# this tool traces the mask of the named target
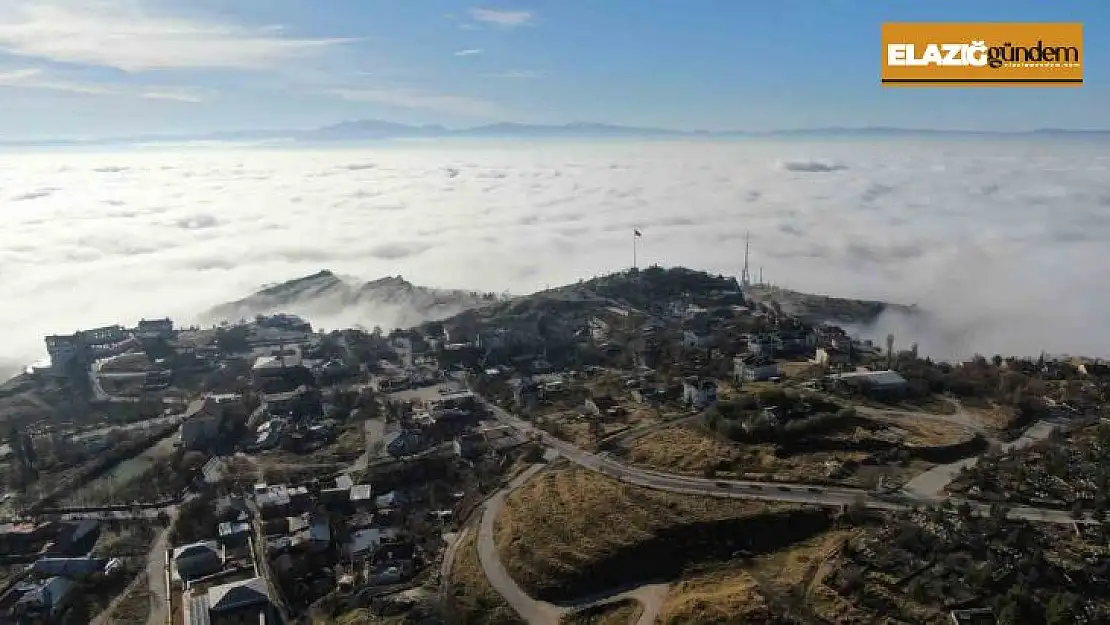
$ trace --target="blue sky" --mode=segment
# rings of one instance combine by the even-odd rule
[[[551,123],[588,121],[683,128],[763,130],[806,127],[887,125],[908,127],[1012,130],[1045,127],[1110,128],[1107,36],[1110,31],[1110,2],[1019,0],[974,3],[822,0],[765,3],[736,0],[587,0],[471,2],[429,0],[0,0],[0,139],[299,128],[365,118],[461,126],[496,121]],[[881,22],[931,21],[1082,21],[1085,29],[1085,86],[1078,89],[882,89],[878,82]]]

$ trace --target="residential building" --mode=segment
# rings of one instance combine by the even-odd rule
[[[749,335],[747,342],[747,349],[749,353],[759,356],[773,357],[781,346],[776,336],[767,334]]]
[[[697,409],[702,409],[716,402],[717,396],[717,381],[710,379],[703,379],[691,378],[683,382],[683,399],[684,403]]]
[[[595,416],[600,417],[604,415],[615,415],[619,409],[618,402],[610,396],[592,395],[584,401],[584,408],[586,412]]]
[[[683,331],[682,343],[683,347],[694,348],[702,347],[705,342],[705,338],[690,330]]]
[[[164,318],[160,319],[141,319],[138,324],[136,334],[143,339],[170,338],[174,335],[173,326],[173,321],[169,318]]]
[[[61,577],[78,581],[101,577],[109,574],[121,566],[121,562],[117,559],[81,557],[44,557],[34,562],[30,569],[31,574],[41,577]]]
[[[837,368],[849,366],[851,363],[851,353],[850,349],[843,349],[838,347],[829,346],[825,347],[819,347],[815,349],[814,363],[831,368]]]
[[[247,545],[251,530],[250,524],[244,521],[237,522],[223,522],[218,525],[219,543],[225,548],[237,548]]]
[[[478,433],[471,433],[457,437],[453,442],[453,446],[456,454],[460,457],[466,459],[473,459],[482,456],[488,448],[485,437]]]
[[[885,371],[857,371],[830,376],[837,386],[851,390],[888,394],[895,394],[903,392],[909,387],[906,379],[895,371],[883,370]]]
[[[39,620],[45,622],[51,622],[66,609],[79,594],[79,584],[68,578],[57,576],[23,587],[23,593],[12,608],[12,614],[23,620]]]
[[[750,355],[746,357],[737,357],[733,359],[735,379],[741,383],[746,382],[763,381],[780,376],[781,372],[779,365],[773,360],[765,356],[758,356]]]
[[[384,441],[387,452],[394,457],[402,457],[418,453],[424,449],[424,443],[420,433],[413,430],[403,430],[386,436]]]
[[[174,549],[172,558],[174,565],[174,569],[180,579],[187,580],[206,576],[218,572],[222,569],[224,560],[223,550],[217,541],[205,541],[182,546]]]
[[[593,340],[598,342],[605,341],[608,337],[610,332],[610,328],[609,324],[599,318],[595,317],[588,320],[588,326],[590,331],[590,335]]]
[[[64,374],[72,362],[78,358],[83,358],[84,352],[84,343],[78,334],[71,335],[49,335],[45,337],[45,343],[50,359],[52,369],[55,374]]]
[[[188,590],[183,595],[183,622],[187,625],[209,625],[239,624],[264,625],[275,620],[266,580],[260,577],[255,577],[250,579],[197,590]]]
[[[193,401],[189,404],[183,416],[184,420],[181,427],[181,439],[184,446],[188,449],[202,449],[214,443],[218,438],[223,422],[224,409],[220,402],[210,396]]]
[[[949,620],[954,625],[995,625],[997,621],[992,609],[985,607],[977,608],[954,610],[949,612]]]

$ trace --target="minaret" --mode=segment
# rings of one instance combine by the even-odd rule
[[[749,287],[750,285],[749,263],[750,233],[746,233],[745,240],[745,247],[744,264],[741,277],[741,283],[743,287]]]

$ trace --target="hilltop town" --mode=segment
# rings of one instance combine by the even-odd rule
[[[168,318],[45,336],[48,357],[0,388],[0,622],[189,624],[258,622],[349,623],[902,623],[1091,623],[1110,620],[1107,472],[1109,364],[1095,359],[982,355],[961,363],[937,362],[919,353],[911,337],[889,337],[877,344],[841,328],[874,320],[888,304],[808,297],[689,269],[654,267],[617,273],[520,298],[473,294],[437,307],[436,319],[397,329],[318,329],[297,314],[273,311],[284,295],[321,280],[340,290],[329,271],[272,288],[219,310],[243,314],[249,301],[264,302],[267,313],[205,327],[179,327]]]

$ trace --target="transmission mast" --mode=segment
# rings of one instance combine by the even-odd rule
[[[744,263],[741,276],[741,283],[743,287],[749,287],[751,283],[750,279],[749,266],[750,238],[750,232],[745,234],[745,246]]]

